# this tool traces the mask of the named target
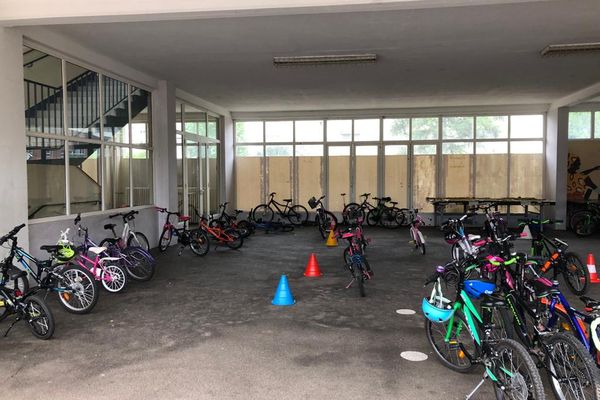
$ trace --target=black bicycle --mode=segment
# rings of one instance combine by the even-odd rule
[[[16,315],[16,317],[7,330],[4,335],[6,337],[14,325],[20,321],[26,321],[31,330],[32,334],[39,339],[46,340],[51,338],[55,329],[55,324],[53,315],[50,309],[41,298],[35,295],[42,289],[38,286],[23,293],[18,289],[10,289],[3,285],[0,285],[0,321],[6,318],[10,315]],[[10,255],[0,264],[0,273],[2,276],[2,281],[5,282],[9,279],[9,272],[12,268],[12,263],[14,256],[14,249],[11,248]],[[4,244],[7,240],[15,238],[19,230],[23,228],[25,223],[16,227],[6,235],[0,238],[0,245]],[[25,277],[27,272],[21,271],[18,277]]]
[[[291,223],[298,226],[304,224],[308,219],[308,211],[303,205],[289,205],[292,203],[292,199],[282,199],[286,203],[284,204],[277,202],[274,198],[276,194],[275,192],[269,194],[269,202],[265,204],[261,204],[254,208],[252,215],[253,221],[260,223],[268,223],[272,221],[276,212],[281,218],[286,219]]]
[[[404,214],[396,206],[398,202],[392,202],[390,197],[382,197],[384,198],[372,197],[378,202],[375,206],[368,201],[372,193],[364,193],[360,196],[364,199],[361,203],[349,203],[344,206],[343,214],[346,222],[350,224],[356,224],[358,220],[365,220],[369,226],[374,226],[379,224],[386,228],[396,228],[400,227],[404,220]],[[391,207],[386,205],[389,201],[392,205]]]
[[[238,220],[238,216],[244,211],[236,209],[232,214],[227,213],[226,209],[229,202],[225,202],[220,204],[219,205],[219,212],[218,216],[209,215],[209,226],[213,227],[217,226],[224,229],[227,228],[232,228],[238,231],[243,238],[249,237],[255,230],[255,225],[246,220]]]
[[[327,238],[331,230],[335,230],[338,223],[336,216],[331,212],[325,209],[323,205],[322,201],[326,196],[324,195],[317,199],[313,196],[308,201],[309,206],[313,209],[316,209],[316,213],[315,222],[318,228],[323,239]]]

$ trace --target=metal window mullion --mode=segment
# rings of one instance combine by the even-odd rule
[[[356,192],[355,170],[356,166],[356,148],[354,140],[354,119],[351,119],[351,127],[350,150],[349,169],[349,174],[350,198],[351,202],[355,202],[357,197],[355,192]]]
[[[385,191],[386,191],[385,184],[385,158],[383,142],[383,117],[379,117],[379,131],[378,154],[378,191],[380,197],[386,196]]]
[[[512,148],[511,143],[512,145],[512,115],[508,115],[508,150],[507,181],[507,192],[505,196],[510,197],[512,193],[511,190],[511,176]],[[508,214],[510,214],[510,206],[507,207]]]
[[[474,130],[473,135],[474,133],[473,142],[473,160],[472,169],[473,173],[472,192],[472,197],[476,197],[477,195],[477,187],[476,183],[477,179],[477,150],[476,152],[477,144],[477,118],[473,116],[474,120]]]
[[[103,74],[98,74],[98,83],[99,87],[98,94],[98,100],[99,122],[100,127],[99,138],[101,145],[101,210],[106,210],[106,177],[105,170],[106,166],[105,157],[106,146],[104,143],[104,95],[103,91],[104,83],[104,78]]]
[[[129,84],[125,84],[125,88],[127,92],[128,117],[128,135],[129,141],[128,139],[129,165],[129,172],[130,194],[130,199],[129,203],[133,208],[134,202],[133,174],[133,157],[131,144],[132,142],[132,125],[131,102],[131,96]]]
[[[66,110],[67,102],[67,85],[66,66],[66,62],[63,58],[61,61],[61,74],[63,93],[63,128],[64,150],[65,181],[65,214],[70,216],[70,187],[69,183],[70,179],[69,148],[69,143],[66,139],[69,125],[67,119],[67,114]]]
[[[442,128],[443,120],[441,116],[438,119],[438,137],[436,145],[436,183],[435,187],[436,192],[433,197],[445,196],[445,182],[444,175],[442,169],[443,162],[442,145]]]
[[[324,160],[322,160],[322,173],[324,174],[323,179],[323,183],[324,187],[322,189],[326,196],[325,201],[325,205],[328,210],[331,206],[330,198],[333,195],[329,193],[329,146],[327,140],[327,121],[325,118],[323,121],[323,152]]]

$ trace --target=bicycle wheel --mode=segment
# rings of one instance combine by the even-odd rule
[[[451,334],[448,340],[445,339],[448,331],[448,327],[450,320],[443,323],[434,323],[427,319],[425,321],[425,327],[427,339],[440,363],[450,369],[462,373],[467,373],[472,371],[477,366],[470,361],[478,356],[479,351],[468,331],[466,322],[463,316],[456,313],[454,313],[453,324]]]
[[[5,282],[5,288],[11,289],[15,291],[15,296],[18,297],[25,293],[29,290],[29,284],[27,276],[21,276],[15,279],[11,279]],[[14,266],[9,269],[9,276],[14,273],[22,271]],[[0,315],[0,320],[2,319]]]
[[[572,335],[563,333],[554,333],[546,342],[549,348],[547,363],[548,365],[549,378],[554,393],[558,399],[577,399],[596,400],[600,399],[600,373],[593,359],[582,343],[575,339]]]
[[[159,250],[162,252],[166,251],[170,245],[172,238],[172,229],[168,228],[165,228],[161,234],[159,241]]]
[[[365,287],[365,279],[363,269],[361,264],[356,262],[353,262],[352,267],[353,275],[354,279],[358,286],[359,292],[360,297],[364,297],[366,296]]]
[[[510,399],[525,399],[540,400],[545,399],[545,395],[543,386],[539,371],[532,357],[522,345],[515,341],[510,339],[504,339],[497,342],[493,348],[495,354],[492,359],[492,364],[490,368],[497,380],[494,386],[497,400]]]
[[[380,218],[380,222],[382,226],[388,229],[395,229],[400,227],[400,224],[397,219],[397,212],[392,208],[384,208],[381,212]]]
[[[403,226],[405,225],[406,217],[406,216],[402,211],[400,208],[393,206],[395,207],[390,207],[393,209],[395,213],[398,226],[398,227]]]
[[[39,339],[46,340],[51,338],[55,329],[55,324],[53,315],[50,309],[40,297],[32,296],[25,300],[26,307],[25,312],[28,324],[34,336]]]
[[[242,220],[237,223],[238,229],[242,229],[247,231],[249,236],[255,232],[255,225],[250,222],[246,220]]]
[[[378,209],[371,209],[373,210],[369,210],[366,216],[366,221],[369,226],[373,226],[377,225],[380,219],[379,211],[376,210]]]
[[[138,232],[132,233],[129,237],[127,241],[127,246],[135,246],[140,247],[146,251],[149,251],[150,247],[149,242],[147,238],[143,233]]]
[[[577,236],[582,237],[586,237],[591,235],[595,233],[598,227],[596,219],[594,215],[591,211],[587,210],[582,210],[573,214],[570,221],[571,228]]]
[[[208,237],[206,233],[201,229],[197,229],[189,232],[190,238],[190,248],[195,254],[199,256],[203,256],[207,254],[209,250],[210,245]]]
[[[331,225],[333,224],[334,230],[337,225],[337,219],[334,214],[328,211],[323,211],[321,216],[319,213],[315,218],[315,221],[319,229],[321,235],[323,239],[327,238],[331,229]]]
[[[58,283],[65,289],[57,293],[60,303],[66,311],[76,314],[82,314],[89,313],[95,306],[98,300],[99,294],[98,285],[93,275],[87,270],[75,265],[68,265],[60,271],[61,278]]]
[[[117,293],[122,291],[126,288],[128,280],[128,275],[125,269],[121,266],[114,264],[109,265],[105,265],[102,270],[101,277],[101,282],[104,288],[108,291],[112,293]]]
[[[144,250],[138,247],[128,247],[120,251],[121,262],[121,266],[124,267],[131,278],[136,281],[149,281],[154,276],[155,270],[155,260]]]
[[[262,222],[267,223],[272,221],[274,216],[274,211],[266,204],[261,204],[255,208],[252,212],[252,217],[253,221],[261,223]]]
[[[365,216],[364,211],[358,203],[348,203],[343,209],[343,218],[345,223],[350,224],[356,224],[358,221],[358,219],[364,220]]]
[[[561,266],[561,271],[571,292],[578,296],[584,295],[588,290],[590,278],[589,277],[589,272],[587,267],[576,254],[571,252],[565,254],[565,258]]]
[[[308,219],[308,211],[304,206],[300,205],[294,205],[287,211],[287,217],[290,222],[294,225],[298,226],[302,225],[306,223]]]
[[[232,249],[239,249],[243,244],[243,237],[235,230],[230,228],[230,229],[225,230],[224,233],[232,238],[232,240],[226,241],[226,245]]]
[[[426,255],[426,247],[425,243],[420,243],[419,245],[421,254],[424,255]]]

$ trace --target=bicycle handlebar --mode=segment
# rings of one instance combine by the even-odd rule
[[[367,198],[372,195],[371,194],[371,193],[364,193],[360,196],[363,197]]]
[[[167,208],[165,208],[155,207],[156,211],[163,213],[166,213],[170,215],[179,215],[180,213],[178,212],[168,211]]]
[[[132,210],[126,213],[118,213],[110,215],[107,217],[111,219],[115,217],[120,216],[123,218],[123,221],[128,221],[126,220],[134,219],[134,215],[139,214],[139,211],[135,210]]]
[[[0,238],[0,245],[4,244],[7,240],[14,238],[19,231],[24,227],[27,226],[23,223],[15,227],[8,233]]]

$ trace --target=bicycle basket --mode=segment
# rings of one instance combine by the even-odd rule
[[[308,203],[311,208],[311,209],[315,209],[317,207],[318,203],[315,197],[313,195],[308,201]]]

